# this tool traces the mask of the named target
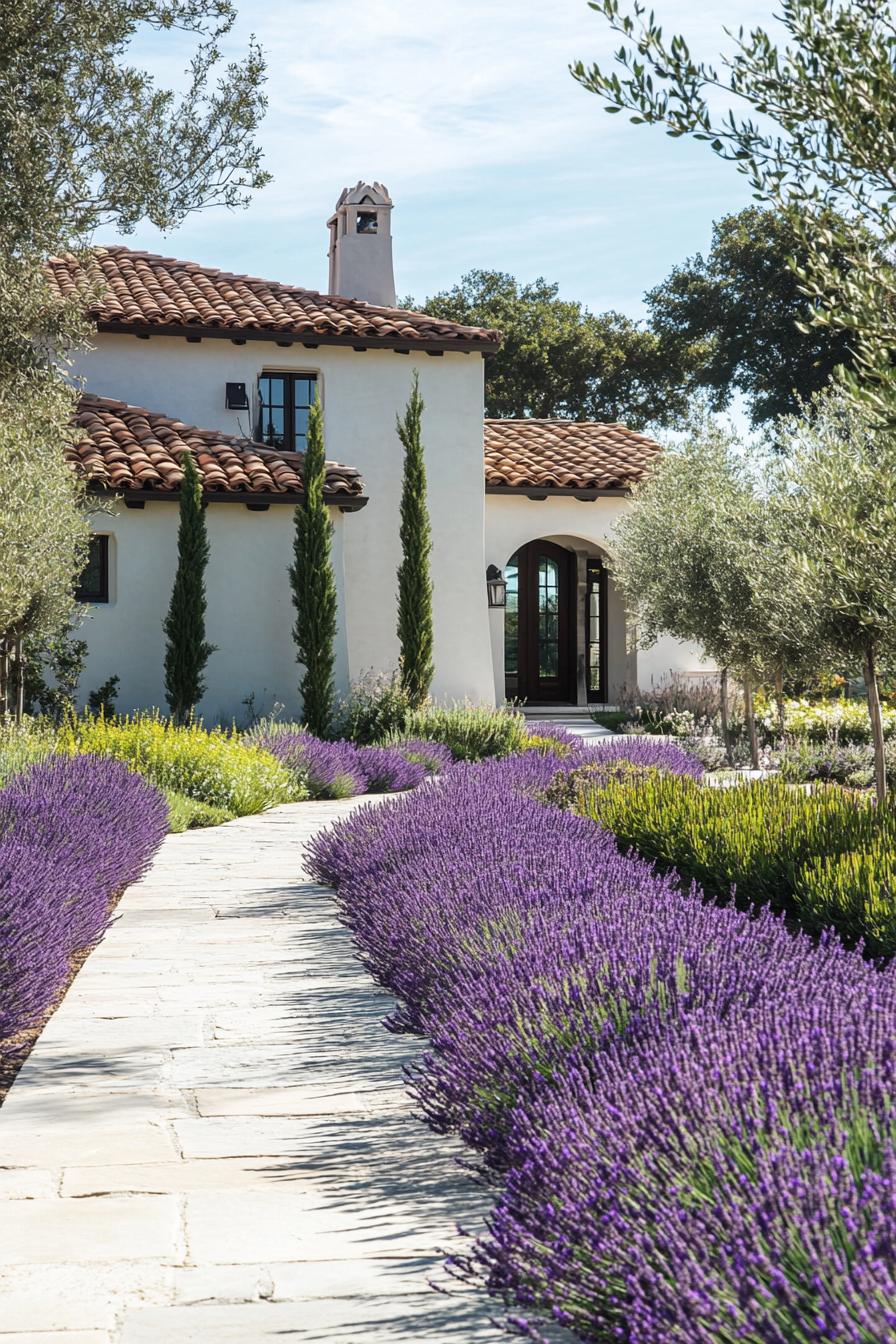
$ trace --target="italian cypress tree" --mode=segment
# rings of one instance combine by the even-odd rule
[[[294,631],[298,662],[306,668],[300,686],[305,724],[315,735],[326,736],[331,729],[334,697],[334,643],[337,625],[337,594],[331,558],[332,525],[324,498],[325,458],[322,411],[316,400],[309,411],[303,474],[305,500],[295,511],[294,563],[290,569],[294,605],[297,614]]]
[[[419,378],[415,370],[412,392],[403,419],[397,417],[397,432],[405,450],[401,508],[401,526],[402,560],[398,570],[398,627],[401,685],[413,706],[420,706],[427,698],[433,675],[433,635],[432,590],[429,559],[432,547],[430,522],[426,499],[426,478],[421,430],[422,415],[424,404],[419,391]]]
[[[164,669],[166,697],[172,716],[181,724],[188,719],[205,691],[204,671],[208,658],[216,649],[205,640],[206,601],[204,575],[209,556],[209,546],[202,500],[202,485],[192,454],[186,451],[182,458],[183,478],[180,489],[180,502],[177,568],[168,612],[163,626],[167,639]]]

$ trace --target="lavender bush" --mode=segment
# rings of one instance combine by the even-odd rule
[[[553,1320],[590,1344],[811,1344],[872,1344],[896,1333],[896,968],[875,966],[828,934],[816,943],[767,910],[754,914],[712,905],[636,856],[619,852],[614,836],[584,818],[543,805],[538,796],[576,759],[529,752],[506,760],[456,768],[441,786],[360,810],[314,843],[316,874],[336,885],[339,908],[372,975],[400,998],[390,1026],[427,1035],[432,1045],[411,1075],[417,1099],[431,1126],[458,1132],[479,1151],[500,1192],[485,1235],[456,1267],[504,1299],[510,1329],[541,1340],[540,1320]],[[700,767],[672,745],[638,740],[604,744],[597,765],[700,774]]]
[[[168,809],[162,794],[118,761],[83,756],[75,758],[51,758],[13,777],[0,792],[0,1042],[32,1024],[50,1007],[67,981],[73,953],[95,945],[109,922],[111,898],[143,873],[167,830]]]
[[[417,787],[429,774],[443,772],[452,762],[451,752],[437,743],[426,743],[416,740],[398,740],[385,746],[358,746],[346,740],[324,741],[301,729],[281,730],[256,736],[255,743],[276,757],[305,785],[313,798],[343,798],[369,793],[405,791]]]
[[[421,761],[410,759],[399,746],[369,746],[357,748],[359,767],[366,784],[366,791],[375,793],[404,791],[417,787],[427,776],[427,768]]]

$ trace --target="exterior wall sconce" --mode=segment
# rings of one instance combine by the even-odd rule
[[[245,382],[225,382],[225,400],[226,408],[230,410],[246,410],[250,409]]]
[[[489,608],[506,608],[507,584],[502,572],[498,567],[492,564],[488,566],[486,574]]]

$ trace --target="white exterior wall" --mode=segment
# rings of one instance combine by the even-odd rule
[[[550,496],[542,500],[531,500],[524,495],[485,495],[485,560],[503,570],[512,555],[523,545],[537,539],[551,540],[569,548],[601,552],[611,559],[613,550],[613,525],[629,502],[623,495],[581,502],[573,496]],[[637,649],[633,631],[628,629],[621,599],[614,589],[611,569],[608,596],[608,692],[611,703],[623,683],[646,688],[673,675],[701,676],[713,673],[714,666],[695,645],[663,637],[649,650]],[[489,613],[495,695],[500,702],[504,697],[503,612],[494,610]]]
[[[494,691],[485,582],[482,420],[484,363],[480,354],[399,355],[390,350],[357,352],[343,347],[281,348],[270,342],[204,338],[199,344],[160,335],[144,341],[131,336],[98,334],[94,349],[79,356],[75,370],[86,390],[180,418],[185,423],[252,437],[250,413],[225,410],[224,382],[245,382],[251,397],[261,370],[316,372],[324,409],[327,457],[360,469],[370,502],[361,512],[338,516],[345,583],[339,598],[343,649],[338,688],[367,671],[388,672],[397,667],[396,572],[400,560],[399,501],[403,454],[394,422],[407,403],[415,366],[425,404],[424,435],[433,539],[435,662],[434,695],[491,701]],[[291,558],[292,510],[279,504],[262,513],[249,513],[242,504],[228,503],[209,507],[210,541],[208,639],[221,647],[209,662],[209,690],[201,709],[209,718],[230,717],[251,691],[260,701],[265,691],[286,701],[297,680],[291,631],[293,617],[286,570]],[[82,686],[88,691],[114,673],[122,677],[121,708],[159,703],[163,639],[159,624],[167,605],[174,570],[177,508],[173,502],[148,502],[143,510],[121,510],[112,524],[100,515],[96,529],[114,533],[113,580],[117,597],[107,610],[96,608],[86,630],[91,659]]]
[[[237,503],[210,504],[206,513],[211,558],[206,573],[206,637],[217,646],[206,667],[207,690],[198,710],[208,723],[245,719],[247,711],[242,699],[254,692],[256,713],[269,712],[276,701],[284,704],[287,717],[300,717],[299,678],[291,629],[295,618],[287,569],[292,559],[293,509],[273,504],[267,513],[250,512]],[[91,607],[80,633],[90,649],[80,687],[83,699],[114,674],[122,679],[116,709],[127,711],[157,707],[165,710],[163,665],[165,642],[162,624],[169,602],[177,558],[178,505],[172,501],[148,502],[142,511],[116,505],[113,514],[97,513],[91,518],[95,532],[109,534],[109,603]],[[333,560],[340,605],[344,594],[343,541],[346,517],[331,509],[334,525]],[[336,643],[336,684],[346,685],[348,664],[345,631],[341,626]]]

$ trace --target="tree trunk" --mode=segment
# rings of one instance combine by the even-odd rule
[[[784,678],[783,665],[779,665],[775,674],[775,698],[777,707],[779,732],[782,739],[784,738],[786,729],[785,702],[784,701]]]
[[[874,754],[875,784],[878,803],[884,803],[887,793],[887,787],[884,736],[877,676],[875,651],[872,644],[866,650],[864,665],[865,682]]]
[[[16,678],[15,695],[15,720],[17,724],[21,724],[24,713],[24,701],[25,669],[22,642],[22,637],[18,636],[15,641],[14,652]]]
[[[8,647],[6,638],[0,638],[0,723],[6,719],[8,712],[8,674],[9,670]]]
[[[721,669],[720,682],[720,704],[722,737],[729,766],[733,766],[734,762],[729,719],[729,680],[728,667]]]
[[[749,740],[752,768],[757,771],[760,767],[759,748],[754,709],[752,680],[748,675],[744,680],[744,697],[745,717]]]

